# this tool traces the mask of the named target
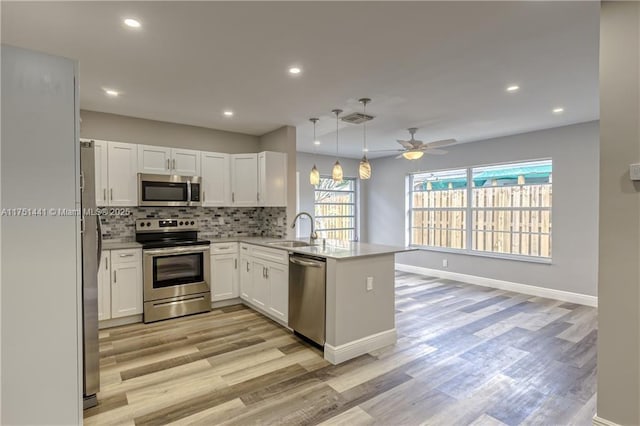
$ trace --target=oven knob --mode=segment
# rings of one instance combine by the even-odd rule
[[[141,225],[139,226],[144,227],[145,225],[145,223],[143,222],[139,224]]]
[[[179,224],[181,227],[183,225],[183,221],[180,221]]]
[[[146,225],[147,227],[151,226],[151,222],[147,222]]]
[[[191,221],[190,224],[193,225],[196,223],[193,221]]]

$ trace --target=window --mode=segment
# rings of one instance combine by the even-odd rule
[[[426,173],[410,174],[409,239],[410,245],[488,253],[504,257],[520,256],[551,258],[552,160],[542,160]]]
[[[338,183],[329,177],[321,177],[319,182],[314,191],[316,228],[319,238],[352,241],[356,241],[356,204],[357,200],[356,187],[356,180],[353,178],[345,178],[342,182]]]

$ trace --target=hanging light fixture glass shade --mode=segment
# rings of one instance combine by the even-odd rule
[[[371,166],[366,156],[366,154],[360,162],[359,167],[359,178],[363,180],[370,179],[371,175]]]
[[[319,171],[314,163],[313,167],[310,172],[309,178],[310,184],[315,186],[319,185],[320,181],[320,176]],[[313,124],[313,133],[314,153],[315,151],[315,146],[317,146],[316,141],[317,143],[316,134],[316,122],[320,119],[316,118],[311,118],[309,119]]]
[[[424,154],[424,152],[420,151],[407,151],[401,154],[405,159],[412,160],[416,160],[422,158],[422,157]]]
[[[342,168],[338,159],[337,158],[333,168],[332,173],[332,177],[334,181],[339,183],[343,181],[343,172]],[[339,140],[338,136],[339,124],[339,115],[343,111],[339,109],[335,109],[331,111],[336,115],[336,157],[340,156],[339,155]]]
[[[310,172],[309,178],[310,184],[315,186],[320,184],[320,174],[315,164],[314,163],[313,167]]]
[[[366,156],[367,149],[366,136],[366,120],[363,124],[363,150],[364,154],[359,164],[359,179],[364,180],[370,179],[372,171],[371,166]],[[368,98],[362,98],[358,101],[363,104],[363,115],[367,116],[366,115],[366,105],[372,100]]]
[[[342,182],[343,180],[343,170],[338,160],[337,159],[333,167],[332,174],[332,179],[337,182]]]

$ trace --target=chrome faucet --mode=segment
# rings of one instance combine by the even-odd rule
[[[309,213],[305,212],[300,212],[294,218],[292,223],[291,228],[294,229],[296,224],[297,219],[301,216],[308,216],[311,222],[311,232],[309,238],[310,245],[313,245],[314,241],[319,237],[315,231],[314,220],[312,216]]]

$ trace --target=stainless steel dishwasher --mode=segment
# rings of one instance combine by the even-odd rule
[[[326,260],[322,258],[297,254],[291,254],[289,258],[289,315],[288,324],[294,331],[321,346],[325,344],[326,268]]]

